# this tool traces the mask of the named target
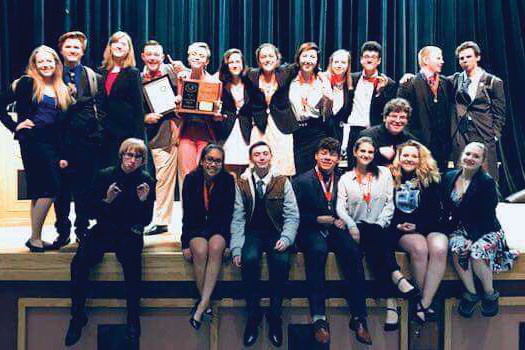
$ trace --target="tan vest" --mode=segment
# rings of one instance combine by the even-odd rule
[[[284,222],[283,214],[284,198],[284,188],[287,178],[281,175],[273,176],[266,189],[265,209],[268,215],[277,231],[281,234]],[[247,214],[246,226],[250,221],[253,214],[255,203],[250,187],[251,176],[247,179],[241,177],[238,180],[238,186],[241,192],[244,206],[248,215],[249,212],[249,218]]]

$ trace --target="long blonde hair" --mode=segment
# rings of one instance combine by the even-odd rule
[[[353,87],[351,73],[351,56],[350,52],[344,49],[338,49],[331,54],[326,72],[327,72],[327,77],[331,80],[332,75],[336,75],[335,74],[332,69],[332,66],[333,60],[336,55],[343,54],[347,56],[348,60],[348,65],[347,70],[345,73],[345,79],[347,86],[348,89],[352,91]]]
[[[415,171],[419,187],[427,187],[432,183],[439,183],[441,178],[439,172],[436,160],[432,156],[430,150],[422,144],[414,140],[410,140],[397,147],[397,151],[391,169],[395,185],[398,186],[402,183],[402,170],[400,162],[400,156],[404,147],[414,147],[418,150],[419,156],[419,163]]]
[[[33,79],[33,98],[38,102],[42,101],[46,84],[43,77],[39,72],[36,65],[36,55],[42,52],[46,52],[52,55],[55,62],[55,70],[53,74],[52,88],[54,90],[58,105],[62,110],[66,110],[72,101],[69,91],[66,85],[63,81],[63,65],[54,49],[44,45],[42,45],[34,49],[29,59],[28,65],[26,69],[26,74]]]
[[[116,42],[124,37],[128,44],[129,50],[127,55],[121,63],[121,68],[135,67],[136,65],[134,50],[131,38],[127,33],[122,31],[118,31],[111,35],[109,39],[106,47],[103,54],[102,68],[106,69],[108,72],[112,70],[116,65],[116,64],[111,51],[111,44]]]

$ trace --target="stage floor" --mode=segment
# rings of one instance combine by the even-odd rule
[[[497,208],[497,214],[500,221],[506,234],[508,243],[511,248],[518,249],[521,253],[525,252],[525,240],[523,222],[525,215],[525,204],[521,203],[509,204],[511,203],[500,203]],[[182,213],[180,202],[176,202],[173,211],[171,223],[169,227],[169,233],[149,237],[145,236],[145,247],[155,247],[155,250],[168,250],[173,247],[170,243],[180,242],[181,229],[182,225],[181,219]],[[27,249],[24,245],[30,234],[30,226],[5,226],[0,228],[0,252],[6,252],[23,251]],[[53,225],[46,225],[43,230],[43,239],[51,242],[56,238],[56,231]],[[72,210],[71,218],[74,223],[74,211]]]

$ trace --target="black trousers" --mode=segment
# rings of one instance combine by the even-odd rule
[[[84,317],[84,309],[90,269],[100,263],[105,253],[110,251],[114,251],[123,269],[125,282],[128,316],[127,314],[128,323],[138,323],[140,311],[140,295],[142,271],[142,260],[143,236],[130,231],[122,232],[116,232],[105,229],[99,225],[95,225],[92,229],[90,229],[86,238],[82,240],[75,256],[71,264],[71,295],[72,301],[71,314],[73,318],[80,318]]]
[[[72,146],[68,151],[71,155],[68,167],[61,172],[61,186],[59,194],[54,203],[56,218],[55,227],[60,235],[69,236],[71,228],[71,222],[69,219],[71,198],[73,198],[75,205],[75,231],[77,235],[81,235],[85,233],[89,225],[89,204],[90,191],[93,180],[99,168],[99,161],[100,147],[98,144],[86,141],[80,141]]]
[[[366,257],[367,265],[372,272],[377,283],[377,295],[384,298],[396,296],[396,290],[391,278],[391,273],[400,269],[395,257],[395,253],[392,244],[392,240],[388,238],[389,233],[388,229],[384,229],[378,224],[358,223],[357,226],[360,232],[360,248]]]
[[[352,238],[347,230],[341,230],[333,227],[326,238],[319,232],[313,232],[305,233],[300,240],[300,247],[304,254],[307,282],[309,290],[309,305],[311,315],[325,315],[326,284],[325,279],[325,269],[328,252],[333,251],[336,256],[338,264],[344,275],[344,294],[346,298],[351,312],[354,317],[366,318],[365,278],[362,261],[362,255],[360,251],[359,246]]]
[[[242,249],[241,255],[242,269],[241,267],[242,278],[245,290],[245,295],[249,317],[261,317],[260,297],[260,281],[261,267],[260,265],[262,253],[266,252],[271,292],[270,299],[270,315],[276,317],[280,317],[282,309],[282,303],[285,284],[289,278],[290,260],[290,253],[288,249],[280,253],[273,249],[279,237],[273,238],[269,238],[247,234],[245,238],[245,242]]]

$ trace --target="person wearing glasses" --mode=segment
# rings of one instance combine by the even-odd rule
[[[360,137],[370,137],[373,141],[378,150],[376,157],[376,165],[388,166],[393,163],[397,147],[411,139],[417,139],[405,129],[411,117],[412,109],[408,101],[401,98],[396,98],[389,101],[385,106],[383,113],[383,124],[372,127],[361,131]]]
[[[132,345],[138,343],[141,331],[139,315],[140,309],[140,293],[142,270],[143,228],[151,221],[155,196],[155,182],[148,173],[140,168],[146,163],[147,153],[145,144],[141,139],[129,138],[121,144],[119,152],[120,161],[118,165],[103,169],[98,172],[91,190],[90,209],[90,218],[97,219],[97,224],[88,230],[87,236],[81,241],[76,254],[71,263],[71,319],[65,339],[65,346],[71,346],[79,341],[82,329],[88,322],[85,312],[86,293],[90,270],[101,261],[106,252],[114,251],[123,268],[127,303],[127,332]]]
[[[182,192],[183,204],[182,233],[181,239],[183,255],[186,261],[193,263],[195,278],[198,290],[201,297],[196,303],[191,313],[190,324],[197,331],[200,327],[203,319],[209,319],[212,315],[210,307],[210,299],[215,286],[223,258],[229,255],[228,245],[230,240],[230,232],[235,196],[235,184],[233,176],[225,171],[224,165],[225,153],[221,146],[214,144],[209,144],[202,151],[198,167],[187,175],[184,180]]]

